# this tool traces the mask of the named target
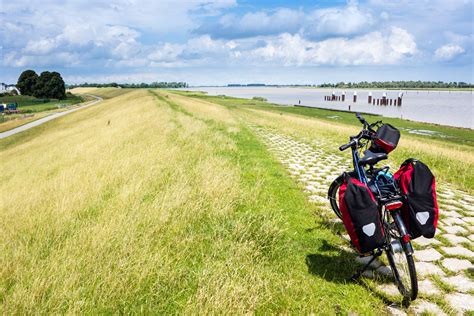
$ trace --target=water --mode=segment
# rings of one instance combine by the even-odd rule
[[[204,91],[211,95],[224,95],[251,99],[253,96],[265,97],[269,102],[286,105],[295,105],[301,101],[301,105],[332,109],[347,110],[350,106],[352,111],[357,111],[383,115],[389,117],[394,117],[423,122],[474,129],[474,94],[470,91],[441,91],[385,90],[339,89],[327,89],[272,87],[201,87],[197,88],[188,88],[182,90]],[[374,99],[381,99],[384,92],[388,99],[397,99],[399,92],[403,93],[402,106],[380,106],[368,104],[368,95],[370,91]],[[338,97],[345,91],[345,101],[325,101],[323,96],[330,96],[333,90]],[[352,103],[354,90],[357,92],[357,103]]]

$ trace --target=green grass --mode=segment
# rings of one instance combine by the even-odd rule
[[[66,99],[62,100],[51,99],[40,99],[30,96],[22,96],[24,95],[16,96],[6,96],[0,97],[0,103],[18,103],[18,109],[23,113],[34,113],[47,111],[57,109],[59,105],[63,104],[70,105],[79,103],[84,101],[81,97],[75,95],[69,94]]]
[[[8,95],[4,96],[0,96],[0,103],[18,103],[19,106],[26,105],[30,105],[34,104],[45,103],[49,101],[48,99],[39,99],[32,96],[20,95]]]

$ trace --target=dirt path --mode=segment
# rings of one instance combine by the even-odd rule
[[[0,139],[2,139],[11,136],[29,129],[40,125],[52,120],[58,118],[76,111],[96,104],[104,100],[100,97],[92,95],[87,95],[96,99],[96,100],[85,104],[81,106],[66,111],[55,113],[39,119],[31,122],[1,133],[0,134]]]
[[[419,238],[414,241],[416,249],[415,254],[416,266],[419,282],[419,297],[408,311],[393,307],[388,307],[393,314],[404,315],[408,312],[418,314],[425,312],[441,315],[445,312],[459,314],[474,310],[474,283],[468,274],[473,272],[474,250],[474,197],[464,192],[452,189],[449,185],[438,185],[438,201],[440,208],[440,219],[436,239]],[[327,197],[327,191],[330,184],[339,174],[350,168],[350,160],[343,155],[334,154],[324,149],[328,145],[321,142],[307,142],[285,135],[280,134],[275,131],[254,126],[253,129],[261,138],[294,178],[303,185],[310,201],[327,208],[329,213],[330,206]],[[379,261],[373,264],[372,270],[364,272],[364,277],[376,280],[378,275],[391,275],[390,268]],[[398,290],[394,284],[381,283],[375,286],[389,297],[397,296]],[[334,221],[338,220],[334,214]],[[360,262],[367,260],[363,260],[356,258]]]

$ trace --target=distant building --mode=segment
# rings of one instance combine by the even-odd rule
[[[15,85],[9,85],[4,83],[0,83],[0,93],[7,93],[15,91],[18,95],[22,95],[21,94],[18,88],[17,89]]]

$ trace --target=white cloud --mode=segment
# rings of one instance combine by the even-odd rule
[[[166,43],[154,49],[153,50],[147,57],[150,61],[155,62],[171,62],[175,61],[182,52],[184,48],[184,45],[178,44],[177,44]]]
[[[241,38],[265,35],[273,35],[285,32],[298,32],[305,18],[305,14],[300,10],[296,10],[285,8],[279,8],[272,11],[261,11],[249,12],[242,15],[232,14],[226,14],[220,17],[217,21],[202,25],[194,31],[198,34],[209,34],[215,38]]]
[[[220,10],[237,5],[235,0],[197,0],[176,2],[172,0],[150,1],[143,1],[138,4],[133,0],[97,0],[93,2],[52,0],[46,1],[33,0],[28,2],[18,1],[3,2],[0,14],[2,18],[2,27],[0,31],[0,41],[3,51],[2,65],[14,67],[35,66],[36,60],[30,56],[44,56],[41,65],[60,65],[61,57],[66,53],[74,54],[78,59],[75,63],[84,65],[103,64],[113,59],[117,62],[134,59],[139,55],[147,55],[155,44],[143,44],[144,39],[172,34],[183,38],[194,25],[193,16],[217,14]]]
[[[34,40],[29,40],[24,49],[24,52],[36,55],[42,55],[50,53],[53,49],[57,48],[58,45],[56,40],[55,39],[47,38],[42,38],[44,39]]]
[[[369,10],[360,8],[357,2],[350,0],[346,6],[318,9],[305,11],[301,9],[278,8],[271,10],[264,10],[252,12],[248,12],[241,15],[237,14],[225,14],[216,21],[209,22],[202,25],[194,31],[198,34],[209,34],[214,38],[239,38],[274,35],[285,33],[292,33],[290,34],[302,33],[307,37],[314,39],[335,36],[345,36],[361,34],[367,31],[377,23],[378,18],[375,18]]]
[[[266,45],[249,52],[250,57],[258,60],[259,57],[268,62],[280,62],[287,65],[373,65],[396,64],[403,61],[404,58],[411,57],[417,53],[416,44],[412,35],[405,30],[398,28],[392,28],[388,34],[383,34],[380,32],[373,32],[350,39],[346,38],[334,38],[315,42],[304,39],[299,34],[293,35],[286,33],[268,41]]]
[[[356,1],[350,1],[347,6],[339,8],[332,8],[316,10],[310,14],[311,23],[305,27],[305,33],[311,37],[345,36],[350,35],[360,34],[367,31],[372,26],[375,24],[375,19],[369,11],[360,9]]]
[[[392,27],[390,35],[388,39],[388,43],[396,56],[411,55],[416,54],[416,45],[415,41],[414,36],[407,31],[401,28],[397,27]]]
[[[448,61],[465,52],[465,50],[460,46],[456,44],[448,44],[442,46],[437,49],[436,48],[435,55],[434,55],[437,60]]]

